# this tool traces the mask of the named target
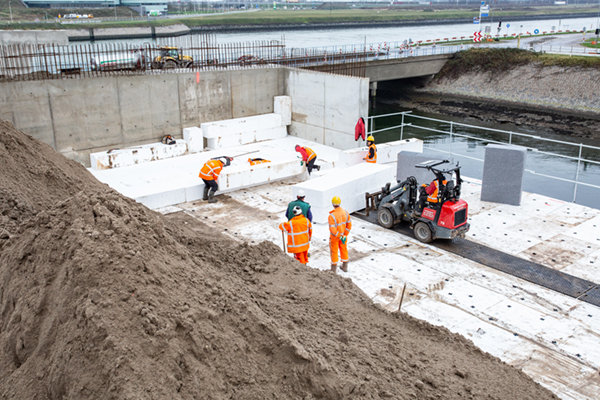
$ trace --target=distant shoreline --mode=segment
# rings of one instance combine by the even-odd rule
[[[268,24],[256,25],[252,24],[232,25],[212,25],[188,27],[167,33],[163,32],[157,32],[153,33],[151,27],[123,28],[106,28],[111,30],[111,34],[102,34],[103,28],[92,28],[79,30],[76,34],[69,35],[69,42],[111,40],[179,36],[211,32],[244,32],[285,31],[308,30],[362,28],[374,28],[438,25],[472,23],[472,18],[457,18],[451,19],[407,20],[392,21],[317,23],[289,24]],[[579,13],[575,14],[539,15],[528,15],[508,17],[501,17],[507,22],[517,20],[521,21],[538,20],[585,18],[596,17],[598,13]]]

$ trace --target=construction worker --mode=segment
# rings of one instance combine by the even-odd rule
[[[367,138],[367,145],[369,148],[369,152],[364,160],[369,163],[376,163],[377,161],[377,151],[376,147],[374,143],[374,137],[370,134]]]
[[[304,162],[306,162],[306,166],[309,174],[310,175],[313,169],[320,171],[320,166],[314,164],[317,157],[315,152],[311,149],[307,147],[303,147],[299,145],[295,145],[295,150],[301,154]]]
[[[301,263],[305,265],[308,263],[308,253],[309,245],[312,235],[312,223],[302,214],[302,210],[300,206],[296,206],[291,210],[294,216],[290,221],[280,224],[279,227],[282,231],[287,231],[288,240],[287,241],[287,251],[294,254],[294,257]]]
[[[231,157],[217,157],[206,162],[201,169],[199,176],[204,181],[205,185],[202,199],[211,203],[216,203],[217,201],[214,197],[215,192],[218,190],[218,185],[217,180],[224,166],[229,166],[231,161]]]
[[[417,206],[417,214],[420,215],[422,211],[425,206],[425,200],[432,205],[437,205],[438,201],[440,186],[439,181],[436,177],[431,183],[428,187],[425,183],[421,185],[419,198]],[[445,186],[447,184],[447,180],[444,179],[441,184]]]
[[[341,199],[336,195],[332,200],[332,204],[334,208],[329,214],[328,221],[329,225],[330,237],[329,246],[330,244],[331,266],[331,271],[336,273],[338,260],[338,251],[339,251],[342,264],[340,268],[343,272],[348,272],[348,261],[347,238],[352,226],[349,213],[340,207]]]
[[[288,221],[294,217],[293,210],[296,206],[300,207],[304,216],[312,223],[313,216],[312,215],[311,208],[310,204],[304,201],[305,197],[305,193],[301,188],[297,194],[297,200],[290,202],[287,209],[286,214]]]

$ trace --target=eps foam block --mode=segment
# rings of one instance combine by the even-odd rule
[[[204,144],[203,135],[201,128],[197,127],[189,127],[183,129],[183,139],[187,143],[189,154],[197,153],[203,151]]]
[[[287,136],[287,127],[283,124],[282,115],[272,113],[248,117],[205,123],[201,124],[203,135],[206,142],[206,147],[213,150],[242,145],[257,142],[281,138]]]
[[[327,223],[329,214],[332,209],[331,201],[334,196],[339,196],[342,202],[341,207],[351,213],[365,208],[365,193],[380,190],[388,182],[395,182],[395,166],[378,164],[363,163],[353,166],[332,170],[326,175],[297,184],[293,188],[293,199],[300,189],[304,190],[307,202],[311,204],[311,208],[313,215],[313,223]]]
[[[527,151],[525,147],[510,145],[503,145],[489,144],[485,150],[484,165],[480,200],[519,206],[521,202],[522,189]]]
[[[91,169],[101,170],[125,167],[157,160],[162,160],[187,154],[188,150],[185,140],[176,140],[176,144],[168,145],[161,143],[155,143],[126,148],[93,153],[90,154]]]
[[[274,96],[274,113],[282,116],[283,124],[287,126],[291,125],[292,105],[292,100],[290,96]]]
[[[402,151],[408,151],[422,153],[423,149],[423,142],[419,139],[411,138],[377,145],[377,163],[382,164],[396,162],[397,160],[397,154]],[[364,159],[368,153],[368,147],[361,147],[359,148],[346,150],[340,153],[338,164],[339,167],[346,167],[357,164],[364,163]]]

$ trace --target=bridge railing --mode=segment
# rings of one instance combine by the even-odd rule
[[[439,152],[463,159],[473,161],[472,166],[480,165],[479,170],[467,173],[482,176],[484,158],[475,150],[477,146],[490,143],[521,146],[528,150],[528,161],[526,171],[536,180],[540,179],[573,184],[572,197],[568,200],[577,203],[578,190],[582,187],[594,191],[594,200],[600,193],[600,183],[598,179],[600,168],[600,147],[542,137],[534,135],[485,127],[426,117],[413,114],[409,111],[368,117],[369,132],[378,142],[378,137],[386,137],[390,140],[401,140],[409,134],[413,137],[424,136],[424,146],[430,151]],[[383,122],[387,118],[396,119],[400,118],[400,124],[396,125]],[[600,209],[600,203],[594,201],[584,205]],[[561,187],[561,195],[565,196],[566,187]],[[384,126],[379,129],[374,129],[375,125]],[[532,185],[542,189],[543,185]]]

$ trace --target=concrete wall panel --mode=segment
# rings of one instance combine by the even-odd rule
[[[272,113],[274,108],[273,99],[275,96],[282,95],[278,87],[278,69],[261,69],[243,70],[238,70],[231,73],[232,118],[240,118],[265,113]]]
[[[140,143],[144,141],[158,141],[153,133],[152,118],[149,118],[148,111],[150,109],[152,101],[152,91],[147,78],[142,76],[133,76],[131,77],[121,77],[117,79],[120,110],[120,117],[122,125],[122,133],[121,142],[119,147],[124,146],[124,142],[131,143]]]
[[[99,78],[97,79],[85,79],[52,81],[42,84],[48,87],[50,99],[55,137],[56,150],[63,153],[86,150],[99,147],[111,147],[122,143],[118,89],[115,78]],[[39,85],[39,81],[31,83]]]
[[[152,126],[152,137],[156,140],[167,134],[174,135],[181,135],[182,130],[179,109],[178,74],[164,74],[153,77],[158,79],[151,79],[147,82],[150,87],[151,102],[149,107]]]
[[[11,121],[16,128],[28,133],[37,139],[54,147],[54,137],[52,129],[52,118],[49,98],[47,89],[43,86],[39,85],[33,85],[28,82],[10,82],[3,85],[3,90],[0,91],[0,118]]]

